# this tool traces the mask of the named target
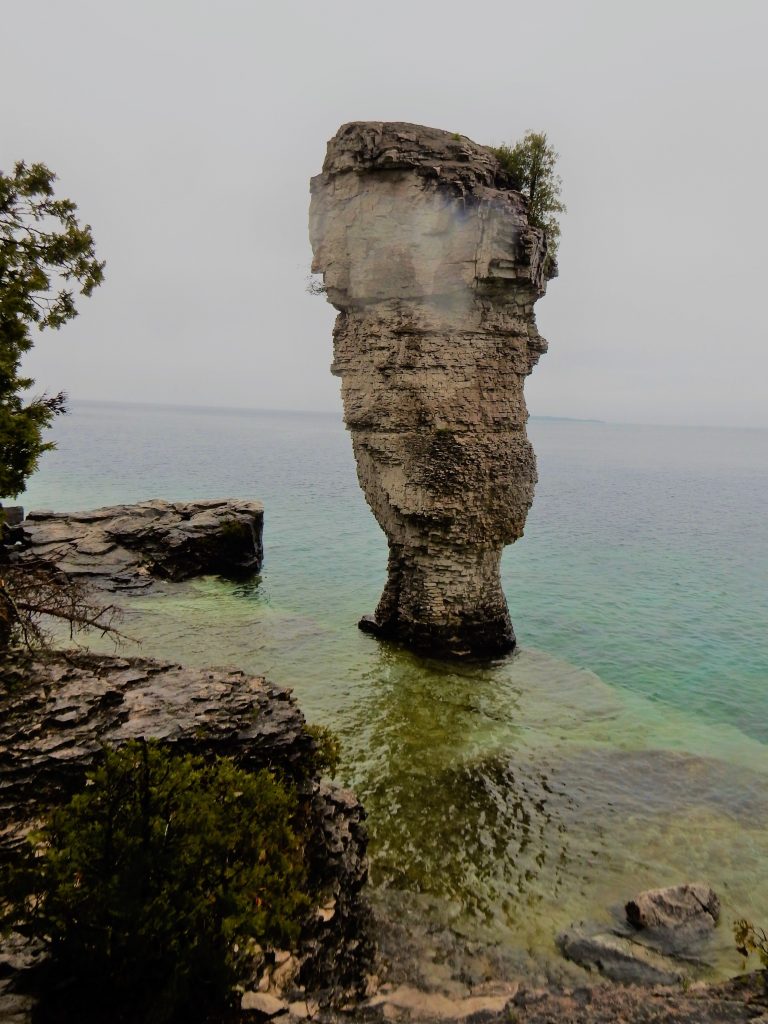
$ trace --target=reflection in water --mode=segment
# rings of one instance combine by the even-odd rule
[[[533,884],[546,868],[554,873],[554,892],[560,888],[562,868],[568,858],[564,838],[546,807],[551,790],[544,775],[536,772],[528,778],[497,759],[473,765],[459,765],[435,775],[413,772],[380,778],[363,796],[372,818],[373,882],[441,896],[461,902],[467,911],[490,923],[501,913],[508,923],[515,923],[517,898],[524,897],[527,905],[542,899]]]
[[[532,885],[547,865],[555,892],[560,888],[562,867],[567,859],[564,830],[559,828],[550,804],[570,801],[563,792],[554,793],[544,770],[514,758],[520,733],[519,693],[513,685],[499,686],[498,669],[467,665],[447,665],[381,645],[374,666],[366,672],[367,696],[345,731],[346,758],[355,765],[355,785],[368,810],[374,884],[440,896],[459,903],[469,913],[487,922],[515,923],[520,897],[534,903],[542,898]]]

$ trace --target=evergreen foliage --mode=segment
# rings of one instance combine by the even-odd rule
[[[312,767],[313,773],[327,774],[331,779],[335,777],[340,762],[342,750],[340,741],[337,735],[328,727],[316,724],[307,725],[306,730],[314,740],[315,746]]]
[[[238,769],[227,758],[208,763],[189,755],[178,755],[157,744],[137,740],[116,751],[106,750],[104,764],[89,776],[87,788],[54,813],[45,829],[35,837],[35,851],[14,881],[16,915],[37,934],[48,936],[54,972],[53,984],[71,991],[69,1020],[108,1019],[136,1022],[200,1021],[232,1004],[234,986],[248,966],[248,951],[254,942],[284,948],[296,942],[309,902],[303,854],[304,838],[297,827],[298,803],[295,793],[266,770],[254,774]]]
[[[547,255],[552,262],[556,260],[561,232],[558,215],[567,211],[561,199],[562,181],[555,169],[559,155],[548,142],[546,133],[538,133],[528,130],[521,141],[512,146],[504,144],[498,147],[490,147],[502,167],[510,176],[514,187],[528,198],[529,223],[544,230],[547,244]]]
[[[17,162],[12,173],[0,173],[0,497],[14,497],[22,491],[41,454],[54,446],[42,440],[42,432],[65,407],[65,395],[41,396],[25,402],[23,395],[35,382],[21,375],[21,359],[33,346],[32,329],[59,328],[78,314],[71,286],[77,283],[80,293],[88,297],[103,280],[104,263],[97,260],[90,225],[80,226],[73,201],[54,198],[55,174],[43,164]]]

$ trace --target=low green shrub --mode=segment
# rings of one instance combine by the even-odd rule
[[[49,941],[55,988],[67,987],[78,1010],[66,1020],[89,1020],[89,1008],[101,1007],[95,1019],[153,1022],[205,1020],[211,1010],[222,1011],[233,1001],[232,988],[247,968],[248,942],[285,948],[296,942],[309,905],[303,854],[304,837],[296,823],[298,806],[295,794],[266,770],[253,774],[238,769],[227,758],[208,763],[188,755],[175,755],[156,743],[133,742],[118,750],[105,752],[104,764],[90,775],[86,789],[53,813],[47,826],[37,835],[35,853],[16,880],[16,915]]]
[[[318,774],[326,774],[332,778],[336,775],[341,756],[341,742],[335,733],[328,727],[316,724],[306,726],[306,730],[312,737],[315,743],[315,749],[312,760],[312,770]]]

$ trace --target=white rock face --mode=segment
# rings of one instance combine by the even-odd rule
[[[389,542],[389,578],[375,615],[363,618],[361,627],[435,653],[494,654],[513,648],[515,638],[498,574],[502,548],[521,536],[536,482],[535,456],[527,437],[523,382],[547,346],[534,324],[533,305],[546,289],[544,233],[528,224],[526,200],[512,188],[491,152],[463,137],[425,127],[399,123],[361,122],[344,125],[330,142],[322,173],[311,181],[310,231],[314,272],[322,272],[328,299],[340,312],[334,329],[334,373],[341,377],[346,425],[351,432],[360,485]]]

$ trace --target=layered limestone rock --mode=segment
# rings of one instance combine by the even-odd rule
[[[360,485],[389,542],[388,581],[374,616],[362,619],[361,627],[437,653],[496,653],[511,649],[516,641],[498,574],[502,548],[522,535],[536,480],[535,456],[527,437],[523,383],[547,345],[536,329],[533,308],[555,270],[547,260],[544,233],[528,223],[527,204],[489,150],[455,134],[404,123],[358,122],[344,125],[329,143],[323,171],[311,181],[310,231],[314,272],[322,273],[328,300],[340,311],[334,330],[334,373],[341,377],[346,424],[352,435]]]
[[[150,586],[155,579],[182,580],[205,574],[244,575],[259,572],[262,562],[263,505],[259,502],[236,499],[210,499],[187,502],[171,502],[155,499],[134,504],[104,507],[83,512],[59,513],[48,511],[34,511],[5,531],[6,556],[30,564],[42,561],[54,565],[68,576],[86,578],[93,584],[113,590],[134,590]]]

